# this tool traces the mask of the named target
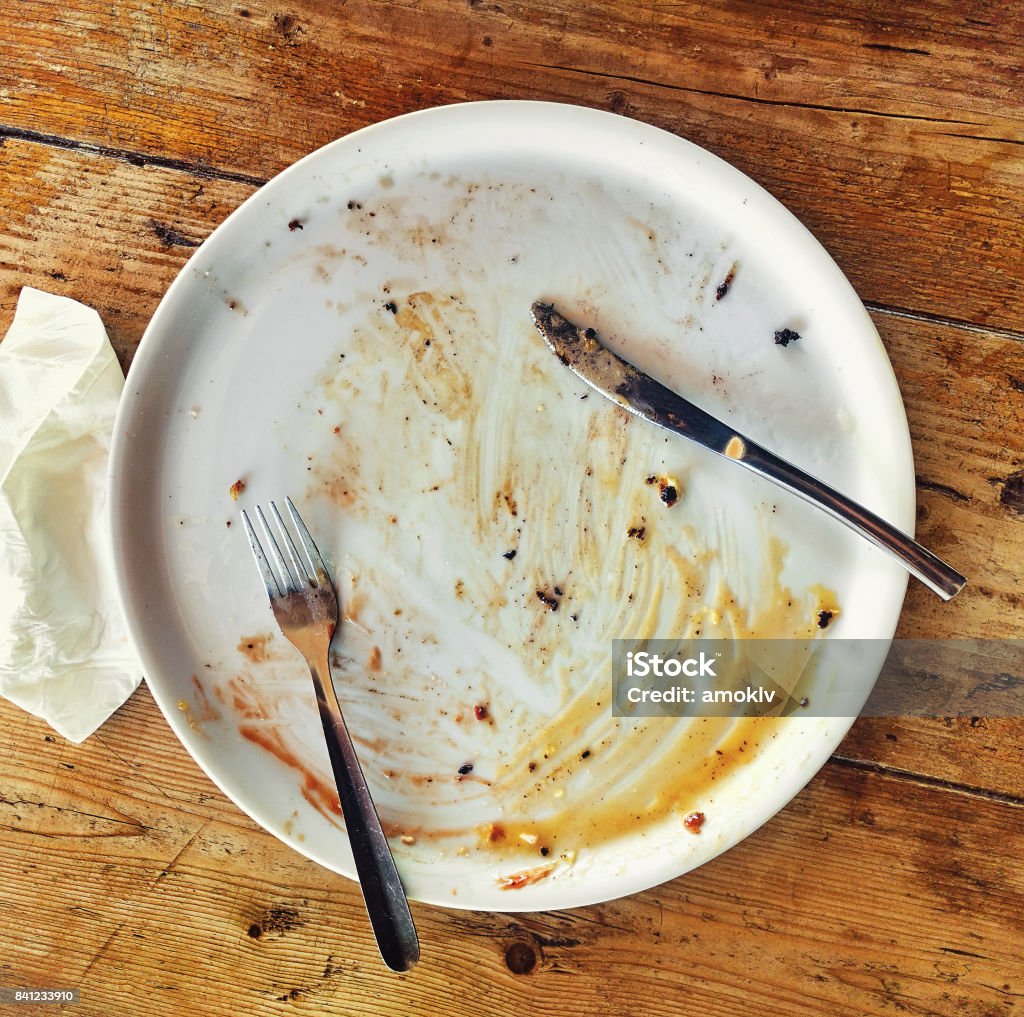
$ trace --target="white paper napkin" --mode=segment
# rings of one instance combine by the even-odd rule
[[[106,474],[113,423],[124,379],[97,312],[73,300],[25,287],[20,294],[14,321],[0,347],[0,694],[44,720],[71,741],[79,742],[89,735],[127,699],[141,681],[141,670],[118,607],[107,515]]]

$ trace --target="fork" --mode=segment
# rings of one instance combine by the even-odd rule
[[[268,505],[281,541],[276,538],[261,507],[255,508],[276,573],[244,509],[241,518],[281,632],[303,656],[310,669],[339,799],[365,904],[384,964],[394,971],[407,971],[419,960],[419,944],[408,901],[378,817],[340,708],[330,671],[329,649],[338,621],[338,598],[324,562],[290,498],[286,498],[286,507],[303,553],[299,552],[275,503]]]

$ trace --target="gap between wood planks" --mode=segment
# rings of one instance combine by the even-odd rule
[[[775,99],[697,88],[628,75],[574,67],[566,65],[529,62],[524,62],[523,66],[564,72],[570,74],[601,78],[698,95],[768,106],[802,109],[861,116],[870,116],[902,121],[912,121],[954,126],[967,126],[980,127],[985,125],[979,122],[911,114],[894,113],[882,110],[821,104],[780,99]],[[1007,139],[989,138],[983,139],[999,142]],[[1011,139],[1012,144],[1022,143]]]
[[[873,313],[917,321],[1016,341],[1024,341],[1024,331],[980,324],[964,319],[959,319],[916,310],[868,301],[863,301],[865,309]]]
[[[628,75],[558,64],[526,62],[523,66],[589,77],[596,77],[680,92],[766,106],[817,111],[904,121],[918,122],[949,126],[976,127],[986,126],[983,122],[894,112],[884,110],[833,105],[764,97],[697,88]],[[991,143],[1024,146],[1024,140],[953,131],[943,132],[943,136]],[[925,51],[866,44],[863,48],[888,49],[894,51],[927,55]]]
[[[1013,807],[1024,808],[1024,796],[991,790],[978,786],[937,777],[881,763],[834,754],[828,762],[842,768],[872,773],[893,780],[912,784],[929,789],[975,797]]]
[[[252,185],[257,188],[267,183],[267,179],[233,171],[219,169],[203,163],[143,153],[85,142],[56,135],[0,124],[0,146],[7,138],[88,154],[98,155],[138,166],[152,166],[189,173],[203,179],[215,179]]]

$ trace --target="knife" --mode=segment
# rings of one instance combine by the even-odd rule
[[[639,417],[689,439],[775,483],[821,509],[897,559],[913,575],[944,600],[950,600],[965,586],[966,578],[899,529],[831,487],[759,445],[653,379],[603,346],[594,328],[578,326],[558,312],[553,305],[537,301],[531,308],[534,323],[551,350],[571,371],[598,392]]]

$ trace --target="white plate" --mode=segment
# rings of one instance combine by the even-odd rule
[[[411,896],[443,905],[507,911],[571,907],[627,894],[684,873],[744,838],[796,794],[841,740],[850,720],[763,721],[759,733],[740,724],[610,720],[607,672],[612,637],[725,632],[739,622],[753,634],[802,634],[821,599],[837,601],[836,635],[890,638],[907,583],[903,570],[838,525],[744,471],[625,415],[583,388],[546,350],[530,324],[530,302],[550,298],[656,376],[908,531],[914,526],[913,468],[905,416],[892,371],[871,321],[837,267],[801,225],[757,184],[709,153],[658,129],[605,113],[542,102],[476,103],[420,112],[355,133],[307,157],[254,194],[197,251],[160,304],[132,366],[119,416],[110,477],[114,541],[124,609],[154,695],[179,738],[212,779],[259,824],[322,865],[351,876],[351,855],[331,809],[327,760],[305,667],[275,629],[238,520],[238,507],[292,495],[330,564],[349,616],[340,629],[338,688],[384,821],[416,842],[392,841]],[[666,509],[646,475],[678,477],[684,497]],[[692,808],[707,816],[699,835],[684,831],[681,817]],[[784,349],[772,336],[785,326],[802,337]],[[536,878],[506,890],[503,878],[526,870]],[[228,491],[239,478],[247,485],[237,504]],[[551,612],[536,593],[561,601]]]

